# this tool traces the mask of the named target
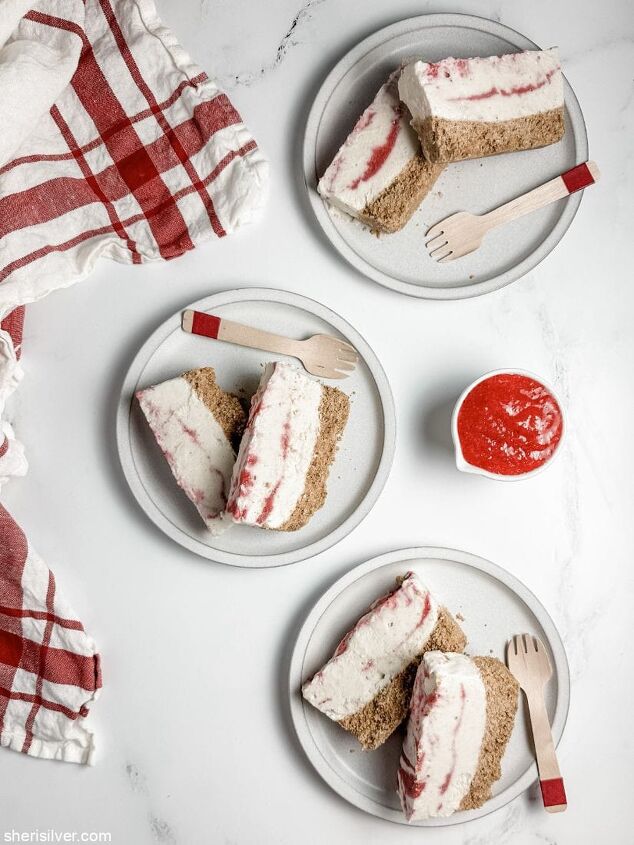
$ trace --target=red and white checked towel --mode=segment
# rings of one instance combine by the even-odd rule
[[[93,736],[82,724],[90,703],[97,697],[101,684],[99,659],[94,641],[86,634],[81,624],[57,592],[53,574],[29,544],[23,532],[5,509],[0,504],[0,745],[37,757],[91,764],[94,749]]]
[[[0,167],[0,315],[87,276],[99,255],[132,263],[176,257],[212,236],[221,237],[255,218],[264,204],[269,168],[229,98],[192,61],[158,19],[151,0],[84,0],[43,0],[24,16],[12,37],[15,42],[50,42],[52,50],[68,54],[76,47],[79,64],[69,86],[21,144],[11,161]],[[6,124],[12,115],[0,115],[0,127]]]
[[[24,305],[87,276],[99,255],[127,263],[174,258],[209,238],[222,237],[255,218],[264,204],[269,167],[231,102],[189,57],[159,20],[150,0],[0,0],[0,379],[0,484],[27,471],[24,451],[6,417],[5,403],[22,378],[19,357]],[[36,756],[86,763],[92,759],[93,740],[81,722],[101,685],[98,656],[93,642],[56,591],[54,577],[9,514],[0,505],[0,744]]]

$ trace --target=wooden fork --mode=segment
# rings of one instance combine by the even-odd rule
[[[568,808],[563,780],[560,773],[544,698],[544,688],[552,675],[552,668],[545,648],[540,639],[529,634],[515,635],[507,645],[507,666],[518,682],[526,697],[531,725],[544,808],[551,813],[562,812]]]
[[[319,377],[331,379],[340,379],[348,377],[355,368],[359,358],[358,354],[352,345],[341,339],[334,336],[319,334],[304,340],[297,340],[251,327],[210,314],[189,309],[184,311],[182,318],[182,329],[190,333],[220,340],[251,348],[255,348],[283,355],[288,355],[298,358],[309,373]]]
[[[520,196],[482,215],[477,215],[462,211],[449,216],[429,229],[426,234],[426,247],[432,258],[440,263],[451,261],[468,254],[478,249],[486,233],[496,227],[543,207],[548,204],[565,197],[598,181],[600,175],[597,165],[591,160],[566,172]]]

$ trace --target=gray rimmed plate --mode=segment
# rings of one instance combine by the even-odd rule
[[[211,537],[193,506],[178,488],[134,397],[136,390],[165,380],[195,367],[212,365],[221,387],[248,400],[257,387],[263,363],[282,357],[188,334],[181,330],[181,309],[152,334],[135,357],[125,377],[117,413],[117,443],[124,475],[139,505],[160,530],[186,548],[206,558],[231,565],[260,568],[290,564],[320,553],[340,540],[362,521],[374,504],[389,474],[394,454],[396,428],[394,402],[385,373],[370,346],[346,321],[324,306],[308,298],[281,290],[254,288],[221,292],[185,306],[300,339],[320,332],[343,337],[357,349],[361,359],[353,374],[344,380],[324,382],[338,386],[351,397],[350,417],[329,477],[327,501],[306,527],[294,532],[279,532],[234,525],[219,537]]]
[[[550,654],[554,674],[546,689],[546,701],[555,743],[561,739],[568,713],[570,690],[569,668],[563,644],[553,622],[542,604],[521,582],[499,566],[466,552],[434,547],[422,547],[394,551],[363,563],[344,575],[319,600],[308,616],[299,634],[292,656],[290,670],[290,705],[293,722],[301,745],[317,772],[341,796],[357,807],[383,819],[406,824],[395,789],[396,774],[403,736],[400,729],[380,749],[365,753],[354,738],[302,699],[300,690],[302,683],[311,677],[331,655],[343,636],[376,598],[392,589],[396,578],[410,570],[414,571],[451,612],[465,618],[460,623],[468,639],[466,652],[473,655],[492,655],[504,661],[505,643],[515,633],[529,632],[541,638]],[[502,807],[530,786],[538,778],[530,738],[521,701],[513,733],[502,763],[502,778],[494,785],[492,798],[481,808],[412,824],[423,826],[446,826],[474,820]]]
[[[434,299],[459,299],[487,293],[509,284],[533,269],[549,254],[566,232],[579,206],[582,191],[488,234],[478,252],[439,266],[425,253],[425,230],[455,211],[484,212],[542,183],[588,158],[587,134],[581,110],[570,84],[564,80],[566,133],[562,141],[545,148],[456,163],[446,168],[416,213],[400,233],[376,237],[351,218],[331,210],[316,192],[316,184],[359,116],[390,73],[403,60],[418,56],[434,62],[447,56],[466,57],[495,55],[539,47],[534,42],[510,28],[483,18],[458,14],[433,14],[408,19],[382,29],[355,46],[331,71],[318,93],[309,116],[304,137],[303,166],[310,201],[322,229],[338,252],[363,274],[389,288],[412,296]]]

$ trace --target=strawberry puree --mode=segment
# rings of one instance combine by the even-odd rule
[[[505,97],[515,96],[519,96],[536,91],[545,86],[551,79],[555,72],[557,72],[561,69],[558,67],[547,73],[544,79],[535,84],[528,84],[521,86],[516,86],[506,90],[495,86],[484,92],[464,97],[452,98],[455,100],[461,100],[475,101],[489,98],[497,95]]]
[[[458,436],[463,457],[468,464],[498,475],[515,476],[535,470],[552,457],[562,437],[563,423],[561,410],[554,396],[543,384],[526,375],[507,373],[492,376],[477,384],[466,396],[459,410],[457,422]]]
[[[418,781],[413,773],[401,767],[399,771],[403,792],[409,797],[414,799],[419,797],[425,788],[425,781]]]
[[[394,118],[391,124],[389,133],[384,143],[373,148],[365,169],[362,175],[354,180],[349,186],[351,190],[356,190],[361,182],[367,181],[371,178],[378,172],[385,162],[393,149],[400,130],[400,112],[398,112]]]
[[[257,525],[263,525],[271,514],[279,488],[281,482],[278,481],[271,492],[266,496],[263,507],[256,520]]]

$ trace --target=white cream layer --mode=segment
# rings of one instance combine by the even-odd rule
[[[415,62],[404,67],[398,85],[400,98],[408,107],[414,120],[420,122],[430,116],[449,120],[495,122],[510,120],[555,109],[563,106],[563,83],[557,47],[542,51],[528,51],[496,57],[464,59],[447,58],[437,63]]]
[[[334,206],[355,217],[399,176],[401,172],[418,153],[420,146],[416,135],[409,125],[409,115],[405,116],[398,97],[396,78],[394,77],[381,87],[373,102],[364,112],[319,182],[318,192]]]
[[[483,681],[475,663],[466,655],[433,651],[425,654],[417,673],[410,705],[410,715],[399,768],[397,788],[407,820],[417,820],[440,816],[445,817],[456,811],[469,789],[477,768],[486,726],[486,694]]]
[[[212,413],[185,378],[178,377],[137,392],[137,396],[142,410],[178,484],[194,504],[211,533],[216,535],[222,532],[231,523],[224,513],[231,476],[235,460],[235,453],[222,428]]]
[[[303,697],[331,719],[338,721],[359,711],[412,662],[422,651],[437,623],[439,607],[432,595],[413,573],[408,573],[401,586],[392,593],[378,600],[343,639],[331,659],[302,689]]]
[[[277,362],[266,367],[257,392],[252,401],[249,420],[240,447],[233,475],[229,500],[227,508],[236,522],[269,528],[280,528],[290,517],[304,491],[307,473],[312,460],[320,426],[319,409],[322,392],[322,384],[305,375],[298,367],[285,362]]]

